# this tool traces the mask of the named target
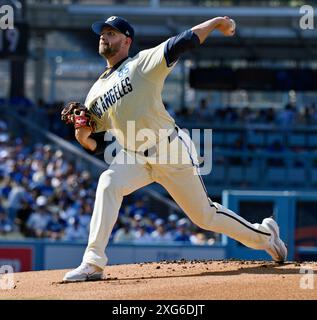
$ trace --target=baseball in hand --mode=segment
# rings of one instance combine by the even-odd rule
[[[232,25],[231,32],[234,33],[235,32],[236,24],[234,20],[232,19],[230,19]]]
[[[228,36],[233,36],[235,32],[236,25],[235,21],[227,16],[220,18],[220,23],[218,27],[217,28],[219,31],[223,33],[223,35]]]

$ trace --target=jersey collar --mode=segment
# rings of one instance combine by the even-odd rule
[[[129,56],[128,56],[124,58],[117,63],[112,67],[111,68],[107,68],[102,75],[101,75],[99,79],[105,79],[109,77],[113,72],[119,68],[121,64],[129,58]]]

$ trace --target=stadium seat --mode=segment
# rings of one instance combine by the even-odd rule
[[[277,185],[284,185],[286,181],[286,170],[285,168],[269,167],[267,169],[266,175],[267,182],[268,184]]]
[[[214,146],[216,146],[223,145],[224,143],[224,134],[220,132],[218,132],[214,130],[212,133],[212,142]]]
[[[265,139],[264,133],[261,133],[254,131],[251,132],[250,131],[247,137],[247,144],[251,144],[257,146],[263,146],[264,144]]]
[[[312,185],[317,185],[317,168],[313,168],[310,173],[311,177],[311,181]]]
[[[226,133],[225,137],[226,145],[231,146],[239,139],[241,138],[241,134],[239,133],[235,133],[230,132]]]
[[[229,166],[228,171],[228,180],[233,184],[241,184],[244,180],[244,176],[243,172],[244,170],[243,166]]]
[[[283,135],[280,133],[271,133],[267,134],[266,140],[266,144],[269,145],[270,145],[278,141],[279,142],[282,144],[283,144]]]
[[[292,184],[293,185],[300,186],[304,186],[307,179],[306,175],[305,168],[297,168],[291,167],[288,173],[287,178],[288,178],[288,182]]]
[[[299,134],[293,133],[288,136],[288,146],[291,147],[304,147],[306,146],[305,135],[303,134]]]
[[[311,147],[317,147],[317,134],[310,134],[308,137],[308,146]]]
[[[259,166],[257,166],[253,164],[254,165],[248,166],[245,169],[245,181],[249,184],[254,185],[258,185],[260,182],[259,178],[260,174],[260,170]]]
[[[212,166],[212,170],[210,176],[209,174],[207,179],[214,183],[216,182],[219,183],[219,182],[222,183],[225,179],[225,166],[220,164],[215,164]]]

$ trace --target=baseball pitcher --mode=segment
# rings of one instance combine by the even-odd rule
[[[161,184],[194,223],[203,229],[225,234],[251,248],[265,250],[277,262],[286,261],[287,249],[280,237],[277,223],[271,218],[264,219],[261,224],[252,224],[220,204],[212,201],[208,196],[199,171],[197,155],[190,137],[178,127],[163,105],[161,94],[166,77],[172,71],[180,56],[192,49],[199,48],[212,31],[219,30],[224,36],[233,36],[235,31],[235,22],[227,17],[217,17],[204,22],[169,39],[153,48],[142,51],[132,57],[129,56],[129,49],[134,39],[134,29],[124,18],[113,16],[104,21],[92,24],[93,31],[99,35],[99,53],[107,62],[107,68],[91,88],[83,105],[76,102],[69,103],[62,112],[62,121],[74,123],[76,140],[90,153],[97,153],[105,149],[104,139],[97,139],[95,135],[101,132],[110,131],[122,147],[107,170],[101,174],[97,188],[93,214],[91,219],[89,240],[81,265],[77,268],[65,274],[63,281],[81,281],[102,279],[104,266],[108,263],[105,251],[124,196],[153,182]],[[176,161],[158,161],[162,159],[174,159],[177,153]],[[162,144],[169,148],[161,148]]]

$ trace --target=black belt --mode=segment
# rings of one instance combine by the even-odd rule
[[[143,152],[137,151],[133,151],[136,153],[142,156],[148,157],[153,155],[157,150],[157,145],[155,145],[148,149],[147,149]],[[178,127],[175,126],[175,128],[171,134],[167,137],[169,143],[171,143],[178,135]]]

